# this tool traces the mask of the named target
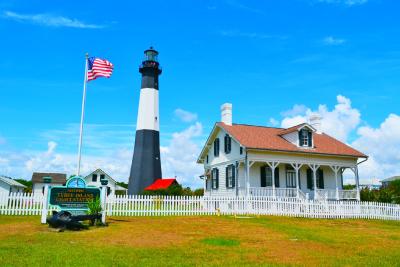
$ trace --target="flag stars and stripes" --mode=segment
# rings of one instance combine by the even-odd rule
[[[90,57],[88,60],[87,81],[95,80],[98,77],[104,77],[109,78],[111,75],[113,71],[113,64],[110,62],[106,60],[94,57]]]

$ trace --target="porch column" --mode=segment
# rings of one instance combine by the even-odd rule
[[[302,164],[297,163],[293,163],[290,165],[294,168],[296,176],[296,192],[297,198],[299,198],[300,182],[299,171],[302,166]]]
[[[246,176],[246,195],[249,196],[250,194],[250,185],[249,170],[250,166],[249,168],[249,162],[246,158],[245,166],[246,168],[245,172]]]
[[[318,187],[317,189],[316,176],[316,172],[320,166],[316,164],[309,164],[310,168],[313,172],[313,182],[314,196],[314,200],[317,199],[317,191]]]
[[[275,170],[276,168],[279,164],[279,162],[266,162],[271,169],[272,173],[272,189],[273,197],[276,197],[275,180]]]
[[[239,161],[236,161],[235,166],[235,187],[236,197],[240,196],[239,195],[239,168],[240,164]]]
[[[360,196],[359,181],[358,167],[356,164],[355,171],[356,187],[357,195],[356,197],[359,202],[360,200]]]
[[[335,175],[335,179],[336,191],[336,200],[339,200],[339,192],[338,177],[338,171],[342,168],[338,166],[330,166],[330,167],[333,171]]]

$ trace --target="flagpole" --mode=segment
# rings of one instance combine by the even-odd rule
[[[85,58],[85,68],[84,81],[83,90],[82,105],[81,114],[80,129],[80,133],[78,149],[78,153],[77,172],[77,176],[81,175],[80,174],[81,153],[82,145],[83,127],[84,115],[86,96],[86,91],[87,79],[88,59],[88,53],[86,53]]]

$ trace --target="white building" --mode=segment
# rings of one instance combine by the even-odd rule
[[[101,169],[97,169],[85,177],[84,178],[88,187],[89,186],[101,187],[101,180],[106,179],[108,180],[107,191],[107,195],[114,195],[118,191],[122,194],[126,194],[127,190],[127,189],[117,185],[117,181],[110,176],[102,170]]]
[[[22,193],[26,187],[26,186],[16,181],[9,177],[4,176],[0,176],[0,195],[14,193]]]
[[[66,174],[58,173],[42,173],[34,172],[32,176],[32,191],[34,195],[36,195],[43,194],[45,185],[43,182],[43,178],[46,177],[50,177],[52,178],[51,182],[48,186],[62,186],[66,184]]]
[[[222,122],[216,123],[210,134],[206,143],[202,150],[197,162],[204,165],[205,195],[226,196],[265,196],[328,199],[359,199],[359,188],[358,165],[367,159],[366,155],[320,131],[320,124],[318,116],[311,118],[311,123],[304,123],[287,129],[239,124],[232,124],[232,104],[225,104],[221,107],[222,113]],[[351,169],[354,174],[356,185],[356,190],[343,190],[343,173],[344,169]]]

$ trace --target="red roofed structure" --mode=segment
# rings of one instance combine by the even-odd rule
[[[178,184],[175,178],[168,178],[164,179],[157,179],[154,183],[149,186],[145,188],[145,190],[150,191],[158,190],[163,189],[167,189],[171,186],[177,184]]]

